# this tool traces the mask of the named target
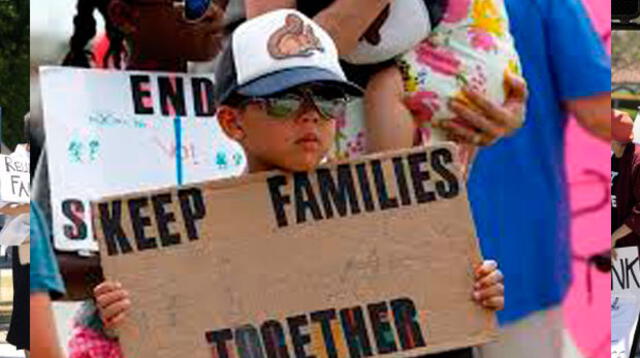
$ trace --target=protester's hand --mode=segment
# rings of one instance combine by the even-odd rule
[[[504,277],[501,271],[497,267],[497,262],[492,260],[486,260],[480,266],[475,269],[475,281],[473,295],[473,299],[487,309],[496,310],[502,310],[504,307],[504,284],[503,286]]]
[[[125,319],[127,313],[131,307],[131,303],[128,292],[122,288],[120,283],[112,281],[105,281],[97,286],[94,290],[96,305],[98,309],[105,328],[109,330],[119,327]]]
[[[459,117],[455,120],[440,123],[439,127],[447,131],[450,139],[460,143],[472,144],[478,146],[485,146],[493,144],[502,137],[510,134],[523,125],[526,102],[528,95],[526,83],[523,78],[513,74],[508,74],[505,79],[506,101],[501,105],[493,102],[480,93],[467,89],[463,91],[464,95],[468,102],[455,98],[450,101],[449,108]]]
[[[612,234],[611,247],[611,256],[612,260],[616,260],[617,258],[617,253],[615,248],[617,240],[618,240],[615,235],[616,234]]]

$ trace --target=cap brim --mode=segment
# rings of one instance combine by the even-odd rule
[[[345,80],[334,73],[325,69],[310,67],[302,67],[284,70],[267,75],[252,81],[238,88],[237,91],[241,95],[250,97],[254,96],[256,97],[265,96],[281,92],[291,88],[306,84],[315,82],[330,83],[344,89],[347,94],[355,96],[362,96],[364,91],[358,86]]]

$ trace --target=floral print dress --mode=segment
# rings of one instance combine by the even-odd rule
[[[421,129],[424,141],[429,142],[445,140],[444,133],[433,128],[432,124],[455,119],[455,114],[448,109],[448,101],[452,98],[465,99],[461,91],[463,87],[468,87],[485,95],[496,102],[502,103],[505,97],[505,75],[510,72],[516,74],[521,74],[519,59],[509,29],[507,13],[502,0],[450,0],[443,20],[428,37],[411,51],[398,57],[397,62],[402,72],[406,97],[406,104],[413,114]]]
[[[441,22],[427,38],[410,51],[397,57],[396,62],[402,73],[406,95],[405,103],[412,113],[419,127],[422,143],[428,143],[446,140],[445,134],[432,126],[436,123],[455,119],[455,114],[448,109],[448,101],[452,98],[465,100],[461,90],[467,86],[485,95],[497,103],[502,103],[505,97],[504,79],[508,72],[521,75],[520,63],[509,28],[508,19],[503,0],[449,0],[449,4]],[[361,101],[356,101],[350,105],[345,118],[338,120],[337,132],[332,153],[333,159],[343,159],[354,158],[364,153],[365,147],[364,121]]]

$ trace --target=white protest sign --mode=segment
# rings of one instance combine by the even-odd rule
[[[241,148],[223,134],[214,116],[212,76],[160,73],[76,69],[44,66],[41,70],[41,85],[48,157],[55,247],[60,250],[97,250],[92,227],[89,200],[134,191],[191,183],[236,175],[244,170],[246,160]]]
[[[634,137],[634,142],[638,144],[640,144],[640,112],[639,112],[634,122],[634,127],[633,131]]]
[[[29,153],[24,148],[18,147],[14,153],[10,155],[0,155],[0,199],[5,202],[28,203],[30,196],[30,177],[29,173],[30,167],[30,162]]]
[[[635,334],[640,313],[640,265],[637,247],[623,247],[616,248],[617,258],[612,261],[611,284],[612,289],[611,304],[611,348],[612,358],[628,358],[630,354]]]
[[[623,247],[616,249],[617,254],[617,258],[612,261],[612,270],[611,274],[612,286],[611,284],[613,294],[632,294],[640,297],[640,262],[638,256],[638,247]]]
[[[611,312],[611,358],[629,358],[634,338],[634,334],[636,329],[640,312],[640,298],[635,295],[621,295],[623,296],[612,295]]]

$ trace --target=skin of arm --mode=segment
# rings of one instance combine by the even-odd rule
[[[44,358],[63,358],[58,339],[55,326],[53,313],[51,309],[51,301],[48,293],[32,293],[30,296],[30,315],[31,353],[33,357]]]
[[[3,215],[8,215],[15,216],[26,213],[29,213],[30,208],[29,204],[13,204],[13,203],[8,205],[1,208],[0,209],[0,214]]]
[[[313,19],[328,32],[336,44],[340,55],[348,53],[356,47],[361,37],[370,25],[392,0],[336,0],[335,2],[315,16]],[[251,18],[272,10],[283,8],[296,8],[296,0],[245,0],[247,18]]]
[[[614,246],[616,241],[626,236],[632,232],[632,229],[630,228],[625,224],[626,225],[623,225],[615,231],[612,235],[612,239]]]
[[[598,95],[565,101],[565,105],[570,112],[574,114],[579,124],[583,127],[590,133],[595,136],[606,141],[611,141],[611,100],[609,92]]]

